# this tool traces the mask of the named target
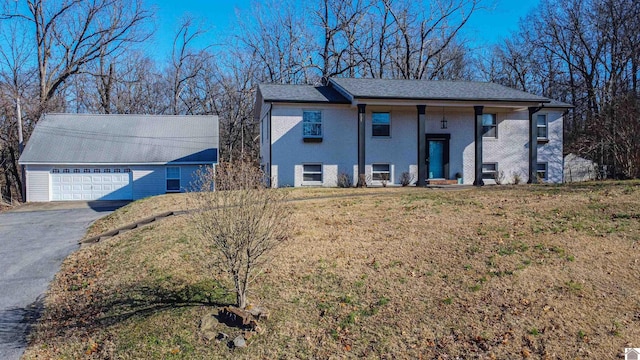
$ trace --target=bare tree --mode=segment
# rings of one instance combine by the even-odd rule
[[[128,44],[145,40],[150,34],[142,27],[151,14],[142,7],[141,0],[128,1],[122,0],[97,0],[93,1],[69,0],[46,1],[42,0],[27,0],[27,12],[19,12],[24,7],[17,7],[13,10],[5,8],[4,17],[10,19],[21,19],[27,21],[34,33],[39,86],[40,111],[45,111],[49,101],[55,94],[59,87],[70,77],[83,71],[87,64],[97,59],[101,56],[113,54],[121,50]]]
[[[229,274],[234,285],[237,297],[237,306],[244,309],[248,303],[247,297],[250,286],[272,258],[276,249],[288,238],[293,226],[291,219],[292,211],[290,207],[285,201],[287,194],[286,189],[268,189],[264,173],[252,163],[241,161],[230,163],[223,163],[214,168],[201,168],[192,189],[196,191],[188,195],[194,209],[192,217],[194,226],[202,241],[206,244],[220,257],[216,263]]]

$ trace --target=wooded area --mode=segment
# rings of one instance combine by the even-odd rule
[[[259,156],[258,128],[253,113],[256,85],[262,82],[290,84],[318,84],[333,76],[442,80],[470,80],[491,81],[576,105],[565,121],[565,153],[573,152],[601,164],[607,177],[640,177],[640,94],[637,87],[640,76],[640,2],[632,0],[545,0],[520,23],[520,29],[492,48],[481,48],[460,32],[476,12],[492,10],[490,0],[437,0],[421,2],[382,0],[316,0],[302,3],[290,0],[254,6],[251,12],[239,16],[237,29],[230,29],[223,43],[200,46],[211,35],[197,19],[184,18],[173,39],[172,53],[164,58],[142,51],[141,45],[154,34],[153,9],[141,0],[21,0],[4,2],[0,14],[0,181],[3,200],[20,200],[19,150],[16,102],[20,100],[25,142],[43,112],[64,112],[164,114],[217,114],[220,118],[220,161]]]

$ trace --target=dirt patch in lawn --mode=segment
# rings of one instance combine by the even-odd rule
[[[51,287],[43,315],[24,358],[331,358],[473,358],[496,359],[533,358],[615,358],[626,347],[640,347],[640,289],[638,282],[640,227],[640,187],[638,182],[585,184],[572,186],[503,186],[461,191],[445,191],[415,188],[290,190],[292,199],[316,198],[291,202],[298,225],[297,231],[253,288],[249,300],[271,309],[271,318],[264,325],[265,333],[251,338],[246,349],[231,350],[222,342],[204,340],[197,331],[201,317],[234,300],[225,277],[210,267],[212,253],[197,240],[186,216],[173,217],[85,248],[68,257]],[[170,195],[132,203],[96,225],[96,231],[178,207],[186,195]],[[233,338],[233,329],[219,327]]]

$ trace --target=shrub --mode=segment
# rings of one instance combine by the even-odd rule
[[[400,176],[400,184],[404,187],[408,186],[409,185],[414,181],[414,177],[411,173],[407,172],[403,172]]]
[[[348,174],[344,173],[340,173],[338,176],[337,185],[338,187],[343,188],[350,188],[352,185],[351,178]]]
[[[517,172],[513,172],[512,175],[512,179],[513,177],[512,183],[516,185],[522,183],[522,179],[519,173]]]

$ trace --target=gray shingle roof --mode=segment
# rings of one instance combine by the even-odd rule
[[[440,81],[406,80],[369,79],[355,78],[333,78],[329,80],[356,98],[376,99],[436,100],[463,101],[499,101],[548,103],[550,99],[510,88],[495,83],[464,81]]]
[[[260,84],[259,89],[264,101],[310,103],[343,103],[347,104],[351,102],[345,98],[338,92],[330,86],[293,85],[271,84]]]
[[[218,116],[168,116],[146,115],[102,115],[80,114],[48,114],[41,119],[36,126],[19,161],[24,164],[135,164],[194,163],[201,164],[217,162],[218,134]]]
[[[545,107],[550,108],[574,108],[574,106],[570,104],[562,102],[557,100],[551,99],[551,101],[547,104],[545,104]]]

